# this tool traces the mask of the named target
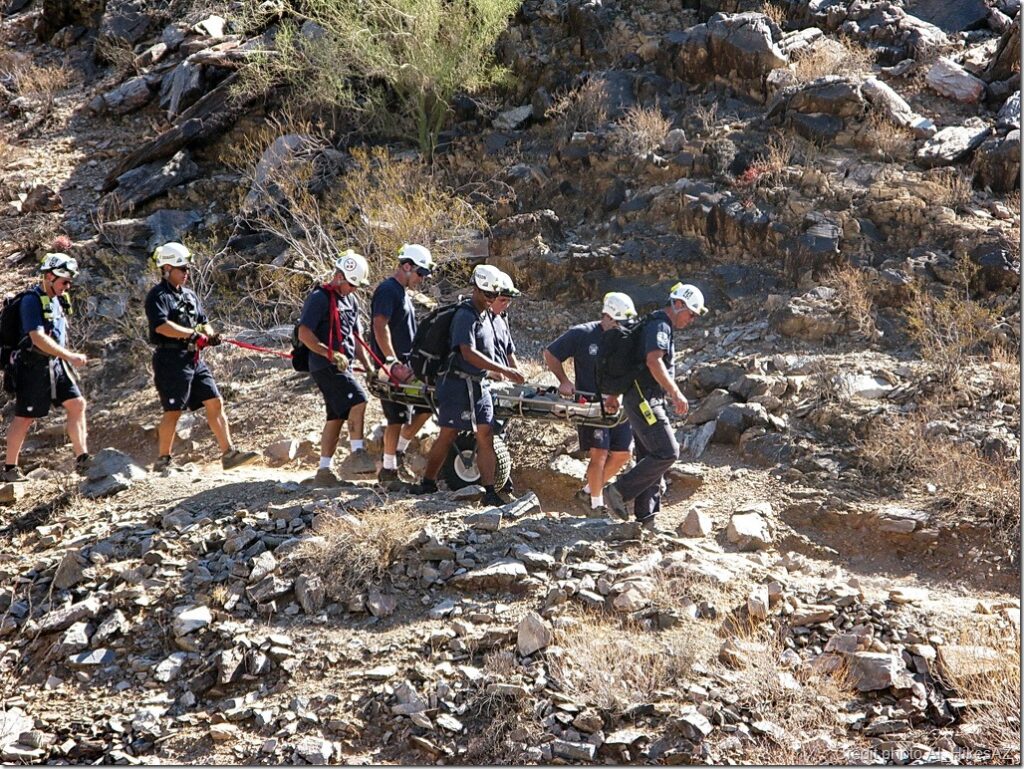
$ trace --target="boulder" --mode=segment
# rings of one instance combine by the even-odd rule
[[[520,655],[529,656],[536,652],[549,646],[553,640],[552,632],[546,622],[535,612],[531,611],[520,621],[517,631],[517,647]]]
[[[501,220],[492,228],[489,249],[490,261],[502,269],[508,271],[520,263],[550,252],[552,244],[562,241],[565,237],[561,221],[551,209],[543,209],[526,213],[514,215]],[[536,279],[530,278],[527,284]]]
[[[60,195],[49,186],[41,184],[36,184],[29,190],[21,205],[21,213],[57,212],[62,210],[63,204]]]
[[[510,588],[517,581],[523,579],[527,576],[527,571],[523,562],[509,558],[503,558],[470,571],[463,574],[455,575],[450,581],[450,585],[466,591],[485,590],[502,590]]]
[[[913,111],[907,102],[893,89],[889,85],[874,77],[868,77],[862,83],[862,92],[868,101],[879,111],[895,124],[911,130],[919,138],[928,138],[934,135],[937,129],[933,121]]]
[[[53,578],[52,584],[55,589],[59,590],[63,590],[73,586],[82,580],[84,576],[83,568],[76,553],[69,550],[65,554],[59,564]]]
[[[116,178],[116,188],[102,199],[107,205],[129,211],[152,199],[162,195],[172,188],[183,184],[200,176],[200,170],[187,151],[181,150],[167,161],[160,160],[145,164],[122,174]]]
[[[264,453],[270,465],[277,466],[283,465],[294,460],[297,455],[300,441],[294,438],[281,438],[268,445],[265,449]]]
[[[939,131],[917,151],[916,160],[919,165],[927,168],[954,164],[968,157],[991,133],[991,127],[980,118],[971,117],[961,126],[950,126]]]
[[[946,57],[939,57],[929,70],[926,76],[926,82],[930,88],[945,97],[961,103],[978,103],[984,95],[986,87],[984,82],[970,74],[963,67]]]
[[[893,687],[901,689],[911,687],[913,682],[902,659],[888,653],[870,652],[863,651],[850,654],[846,657],[851,681],[860,692],[883,691]]]
[[[112,90],[97,97],[88,105],[95,112],[109,112],[115,114],[126,114],[145,106],[153,96],[147,76],[136,76],[125,81]]]
[[[204,606],[189,607],[178,613],[175,617],[172,624],[173,632],[176,637],[184,636],[210,625],[213,619],[212,613],[208,607]]]
[[[145,0],[106,0],[104,13],[100,23],[99,33],[97,39],[97,50],[102,50],[104,46],[131,47],[145,36],[154,22],[151,9]]]
[[[747,513],[734,513],[731,518],[726,533],[728,541],[737,545],[740,551],[749,551],[766,550],[770,548],[773,540],[767,523],[761,515],[755,512]]]
[[[711,533],[712,525],[710,517],[702,510],[697,507],[692,507],[684,520],[677,529],[677,533],[685,537],[705,537]]]
[[[700,425],[715,420],[725,408],[737,402],[735,398],[726,391],[721,389],[714,389],[703,398],[695,409],[691,410],[687,418],[687,424]]]
[[[769,428],[773,427],[772,419],[763,405],[756,403],[734,403],[723,409],[716,421],[713,439],[716,443],[722,443],[736,445],[745,431],[753,427]]]
[[[827,337],[842,332],[847,324],[835,289],[824,287],[818,287],[801,296],[793,298],[771,316],[770,320],[772,327],[785,336],[795,337],[813,341],[821,341]]]
[[[121,250],[135,249],[150,253],[159,245],[171,241],[180,242],[193,232],[204,219],[197,211],[187,210],[159,209],[146,217],[137,219],[127,218],[104,222],[99,225],[100,238],[103,242]]]
[[[995,193],[1007,193],[1019,188],[1021,152],[1020,129],[1015,127],[1003,135],[990,136],[979,146],[975,153],[975,184],[980,187],[988,187]]]

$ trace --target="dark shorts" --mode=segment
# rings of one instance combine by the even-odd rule
[[[352,408],[367,401],[366,392],[350,372],[340,372],[332,366],[311,373],[324,398],[327,421],[343,420],[347,419]]]
[[[493,403],[489,387],[478,382],[453,376],[440,379],[435,394],[435,398],[438,404],[438,426],[466,430],[473,429],[474,421],[476,425],[493,425],[494,421]]]
[[[397,424],[401,425],[408,424],[411,420],[413,415],[433,413],[430,408],[423,406],[414,406],[381,399],[380,404],[388,425],[393,425]]]
[[[45,417],[49,412],[51,405],[60,405],[69,400],[82,397],[82,393],[65,369],[66,364],[56,359],[41,359],[38,355],[24,354],[27,360],[20,357],[14,369],[16,381],[15,415],[20,417],[37,418]]]
[[[202,409],[206,401],[221,397],[211,372],[201,359],[197,366],[194,361],[194,353],[184,350],[158,348],[154,353],[152,361],[155,385],[164,412]]]
[[[578,426],[578,432],[580,448],[585,451],[593,449],[598,449],[617,452],[630,450],[633,440],[631,428],[628,421],[611,428],[598,428],[587,426]]]

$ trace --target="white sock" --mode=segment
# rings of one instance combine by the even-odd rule
[[[411,442],[411,439],[400,437],[397,444],[397,451],[403,453],[407,450]]]
[[[397,470],[397,455],[393,454],[387,454],[386,452],[383,456],[383,468],[388,469]]]
[[[590,497],[592,509],[596,509],[603,506],[603,494],[598,495]]]
[[[363,439],[350,439],[350,447],[352,451],[360,450],[364,448],[364,443]]]
[[[331,467],[332,457],[327,457],[321,456],[320,460],[319,469],[330,469]]]
[[[591,488],[589,483],[587,483],[583,488],[583,492],[587,494],[591,494]]]

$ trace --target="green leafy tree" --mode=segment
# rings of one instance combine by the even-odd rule
[[[505,75],[493,58],[494,44],[521,0],[298,0],[287,4],[272,47],[253,57],[243,73],[243,88],[261,91],[274,84],[289,85],[289,99],[305,106],[337,106],[357,116],[364,130],[397,134],[416,141],[426,157],[432,154],[456,93],[477,91]],[[267,23],[257,15],[269,5],[262,4],[250,10],[250,23]]]

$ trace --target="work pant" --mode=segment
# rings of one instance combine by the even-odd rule
[[[640,395],[634,392],[624,395],[624,409],[635,438],[637,462],[635,466],[619,478],[614,484],[625,501],[634,500],[634,511],[638,520],[645,520],[655,515],[660,509],[661,487],[663,476],[679,457],[679,446],[668,418],[663,400],[655,399],[648,400],[655,417],[655,423],[649,425],[640,410]]]

